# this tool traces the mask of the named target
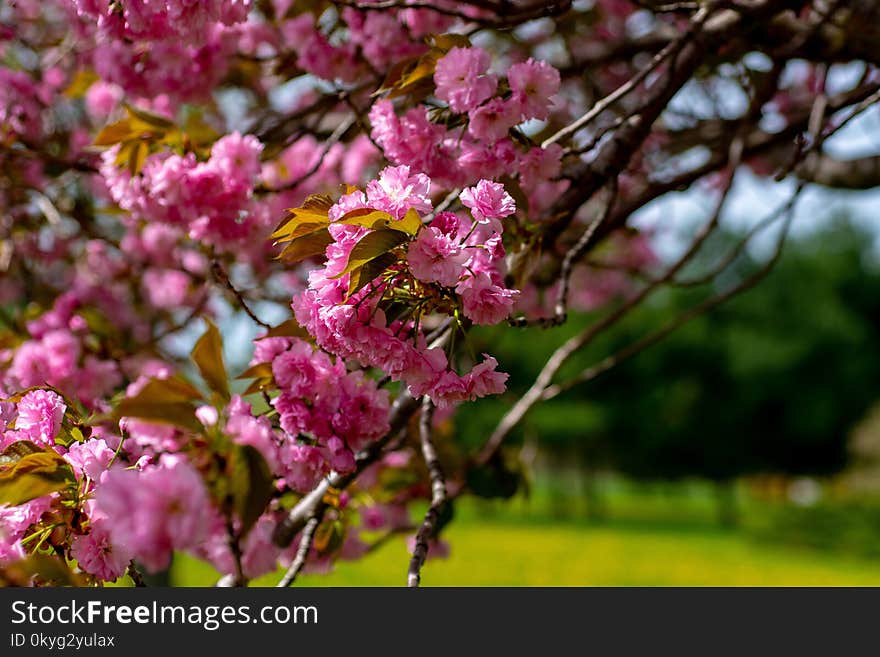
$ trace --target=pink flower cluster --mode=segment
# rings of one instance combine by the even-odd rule
[[[87,405],[94,407],[104,395],[119,383],[121,379],[117,364],[110,360],[103,360],[93,354],[85,353],[81,335],[85,326],[85,319],[74,314],[64,325],[48,327],[44,330],[32,323],[30,328],[33,339],[24,341],[11,353],[0,350],[0,363],[8,359],[8,367],[0,375],[0,383],[12,389],[20,389],[38,386],[50,385],[70,393],[76,393],[77,397]],[[54,316],[51,312],[43,315],[43,321]]]
[[[507,134],[507,130],[526,119],[546,119],[549,115],[549,106],[553,97],[559,90],[561,81],[559,73],[555,68],[545,62],[532,59],[511,66],[506,73],[510,92],[509,98],[494,97],[498,88],[498,77],[488,72],[491,61],[489,53],[477,47],[464,48],[455,47],[437,62],[434,77],[437,97],[447,102],[451,110],[457,113],[469,113],[469,131],[475,138],[488,142],[493,142]]]
[[[262,216],[255,213],[251,202],[253,187],[261,168],[259,157],[263,147],[256,138],[233,133],[223,137],[213,145],[210,157],[206,162],[198,162],[192,152],[185,155],[158,153],[148,157],[141,173],[135,176],[115,165],[117,146],[104,153],[101,172],[113,199],[135,219],[163,222],[185,228],[191,238],[222,248],[228,248],[253,235],[254,231],[265,227]]]
[[[359,371],[349,373],[341,359],[334,359],[303,340],[287,338],[269,338],[258,341],[253,362],[271,362],[273,378],[281,393],[271,401],[279,416],[280,424],[286,434],[269,460],[292,488],[304,492],[311,489],[321,477],[330,471],[349,472],[355,467],[354,455],[372,441],[384,435],[389,429],[388,421],[389,403],[387,391],[378,389],[375,382]],[[249,440],[256,446],[269,442],[265,437]]]
[[[211,93],[223,79],[229,67],[228,59],[234,53],[235,39],[223,26],[218,25],[207,30],[203,38],[194,44],[186,40],[172,39],[146,43],[115,39],[102,39],[97,43],[93,53],[94,67],[104,82],[116,84],[133,98],[166,99],[175,103],[209,100]]]
[[[114,468],[107,472],[96,492],[92,518],[105,520],[113,548],[124,550],[153,571],[168,567],[173,549],[191,549],[199,545],[207,536],[211,511],[209,496],[200,475],[183,456],[166,454],[154,465],[147,465],[140,471],[121,468]]]
[[[43,123],[42,118],[43,106],[48,100],[47,92],[26,73],[0,66],[0,140],[4,140],[6,133],[16,134],[32,140],[38,139],[42,132]]]
[[[103,477],[114,456],[114,452],[101,436],[101,429],[96,429],[92,438],[82,443],[73,442],[67,447],[57,440],[67,407],[61,396],[50,390],[37,389],[27,393],[16,403],[0,401],[0,451],[19,441],[29,441],[45,449],[53,449],[68,462],[77,478],[82,482],[87,478],[91,481],[82,490],[87,493],[95,490],[95,483]],[[71,551],[83,570],[107,580],[114,580],[124,572],[131,558],[128,550],[111,548],[106,532],[107,528],[99,513],[94,515],[89,511],[91,530],[72,539]],[[0,563],[24,557],[24,551],[21,542],[31,527],[40,521],[41,517],[53,508],[57,496],[53,493],[13,507],[0,507]],[[92,508],[91,503],[87,503],[88,510]]]
[[[7,402],[0,402],[0,452],[14,442],[22,440],[30,441],[40,446],[54,448],[56,436],[60,429],[66,406],[61,396],[54,392],[40,389],[28,392],[17,403]]]
[[[461,129],[447,129],[445,125],[431,120],[432,115],[427,106],[417,106],[398,116],[391,101],[383,100],[374,104],[370,114],[372,136],[392,162],[407,165],[424,172],[445,186],[462,187],[482,179],[499,178],[517,170],[520,184],[528,196],[531,210],[539,211],[552,203],[566,183],[553,181],[559,174],[562,151],[558,146],[525,148],[509,136],[510,130],[528,119],[548,119],[553,98],[560,88],[560,77],[557,70],[545,62],[530,59],[510,66],[507,72],[508,92],[500,93],[501,85],[498,76],[489,72],[490,58],[486,51],[475,47],[465,48],[455,47],[437,62],[434,77],[436,97],[447,102],[452,113],[467,114],[467,131],[463,134]]]
[[[475,222],[448,212],[439,214],[427,228],[423,227],[408,247],[407,266],[393,265],[394,276],[389,282],[367,286],[347,299],[350,274],[342,275],[353,247],[368,233],[370,229],[335,223],[329,229],[334,242],[327,246],[325,267],[310,272],[308,288],[292,301],[297,320],[314,336],[322,348],[345,359],[354,359],[366,366],[379,368],[394,379],[404,381],[414,396],[428,394],[440,405],[502,392],[507,375],[496,372],[497,362],[489,356],[464,376],[454,372],[442,347],[427,345],[425,335],[412,320],[388,319],[378,302],[411,276],[425,284],[435,283],[453,290],[425,290],[424,294],[444,294],[461,302],[464,315],[476,323],[491,324],[505,319],[513,308],[516,292],[503,287],[504,257],[499,220],[515,211],[513,201],[500,184],[483,181],[462,194],[462,203],[471,208]],[[368,183],[366,193],[356,192],[342,197],[329,213],[330,219],[338,219],[351,210],[366,207],[386,211],[399,219],[411,208],[422,211],[430,210],[430,180],[423,174],[411,175],[407,166],[385,168],[377,180]]]
[[[89,20],[97,19],[98,27],[120,39],[181,39],[197,43],[215,23],[231,25],[245,21],[252,4],[251,0],[115,0],[111,3],[104,0],[69,0],[82,18]]]

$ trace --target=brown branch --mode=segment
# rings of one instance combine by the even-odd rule
[[[601,224],[606,221],[613,207],[617,194],[617,180],[615,176],[609,186],[609,197],[603,209],[593,221],[589,223],[585,231],[573,246],[568,250],[563,259],[559,280],[559,288],[553,316],[549,317],[530,320],[525,318],[510,320],[509,325],[519,327],[537,324],[546,328],[562,325],[566,321],[570,281],[574,265],[586,252],[594,235]]]
[[[485,465],[498,450],[512,430],[518,425],[535,404],[541,401],[545,389],[550,386],[554,378],[564,364],[574,355],[610,327],[614,325],[640,304],[650,295],[673,278],[696,254],[710,235],[718,225],[721,213],[729,194],[734,178],[735,167],[732,167],[726,185],[710,218],[698,233],[685,253],[658,279],[645,286],[615,310],[565,342],[552,354],[528,390],[501,419],[486,442],[473,459],[476,465]],[[732,158],[734,162],[738,162],[741,149],[734,146]]]
[[[385,436],[372,444],[356,456],[355,470],[347,474],[332,473],[321,481],[315,488],[299,501],[283,520],[277,525],[273,534],[273,541],[281,547],[287,547],[299,531],[303,529],[308,521],[322,513],[326,508],[325,495],[332,489],[341,490],[347,487],[365,468],[373,463],[382,455],[384,446],[403,430],[418,407],[418,401],[404,390],[399,394],[392,407],[390,417],[390,430]]]
[[[540,397],[543,402],[554,398],[577,385],[591,381],[609,370],[657,343],[693,319],[705,313],[735,296],[755,286],[768,275],[780,258],[791,221],[794,202],[788,206],[788,213],[773,255],[759,270],[725,292],[710,297],[679,315],[655,332],[640,339],[581,372],[580,374],[565,382],[548,386]],[[796,199],[801,189],[792,197]]]
[[[444,507],[448,504],[447,491],[445,480],[436,450],[431,439],[434,405],[427,396],[423,399],[420,423],[420,441],[423,458],[428,469],[432,492],[430,504],[422,523],[416,535],[415,544],[409,566],[407,580],[408,587],[418,587],[420,583],[420,571],[427,557],[429,546],[429,541],[435,537]]]
[[[542,142],[541,147],[545,148],[565,138],[574,134],[588,124],[616,102],[634,90],[653,72],[669,58],[674,57],[703,25],[710,14],[711,8],[708,4],[700,9],[689,24],[689,29],[682,33],[680,37],[671,42],[652,58],[651,62],[615,90],[594,104],[589,110],[576,120],[562,128]]]
[[[308,555],[314,540],[315,533],[324,515],[324,509],[322,508],[308,521],[302,531],[300,540],[295,557],[285,574],[279,582],[277,586],[282,588],[291,586],[307,561]]]
[[[241,309],[256,323],[267,330],[272,329],[271,325],[261,320],[251,309],[245,300],[241,292],[234,286],[222,265],[217,259],[213,259],[211,266],[212,273],[216,280],[228,290],[236,300]]]
[[[295,179],[280,186],[275,188],[259,187],[255,189],[255,193],[260,194],[273,193],[277,193],[294,190],[301,184],[317,173],[324,162],[325,158],[333,146],[337,144],[356,121],[356,117],[352,115],[344,119],[333,131],[325,141],[320,155],[312,166],[305,172]]]

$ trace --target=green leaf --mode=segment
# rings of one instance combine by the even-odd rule
[[[72,468],[61,456],[51,449],[44,450],[29,441],[19,441],[9,446],[2,454],[5,465],[0,468],[0,506],[5,504],[16,506],[45,495],[65,489],[76,481]]]
[[[385,253],[370,261],[364,265],[352,271],[347,292],[347,299],[352,296],[365,286],[370,283],[390,266],[397,262],[397,257],[393,254],[389,253]]]
[[[339,278],[349,273],[395,248],[408,240],[407,234],[394,230],[378,230],[367,234],[355,245],[351,252],[345,269],[332,278]]]
[[[302,236],[295,239],[288,244],[276,258],[283,261],[287,264],[293,264],[307,258],[326,254],[325,253],[327,246],[334,241],[326,227],[320,227],[314,232]]]
[[[275,490],[272,473],[264,458],[257,449],[249,445],[235,445],[230,460],[230,482],[234,509],[241,522],[240,536],[244,537],[264,511],[274,495]]]
[[[211,390],[218,394],[223,399],[227,401],[230,397],[229,384],[222,351],[222,340],[219,330],[210,320],[206,320],[207,330],[196,343],[191,353],[191,358],[198,368],[202,377]]]

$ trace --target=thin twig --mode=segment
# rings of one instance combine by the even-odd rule
[[[698,252],[719,223],[722,210],[729,195],[742,151],[740,139],[735,139],[731,147],[731,165],[727,183],[710,218],[697,234],[689,247],[681,257],[669,267],[662,277],[645,286],[615,310],[568,340],[554,351],[529,389],[502,418],[486,442],[473,459],[475,464],[484,465],[489,461],[513,429],[537,403],[541,401],[545,390],[562,367],[573,355],[589,344],[599,335],[619,321],[654,292],[676,276],[681,270]]]
[[[677,53],[703,24],[710,14],[710,7],[704,6],[697,12],[689,25],[689,29],[678,38],[668,44],[654,56],[649,64],[612,92],[594,104],[589,110],[576,120],[562,128],[542,142],[541,147],[545,148],[575,133],[587,125],[603,112],[616,102],[631,92],[667,59]]]
[[[447,503],[447,490],[445,480],[436,450],[431,439],[434,405],[426,395],[422,404],[422,412],[419,425],[420,431],[420,440],[423,457],[428,470],[431,483],[431,502],[416,536],[415,544],[409,566],[407,580],[408,587],[418,587],[420,583],[420,571],[427,557],[429,546],[429,541],[435,537],[444,507]]]
[[[225,270],[219,261],[214,259],[211,266],[213,274],[216,280],[228,290],[235,298],[241,308],[255,323],[268,330],[272,328],[271,325],[261,320],[251,309],[245,301],[241,292],[234,286]]]
[[[302,531],[300,540],[294,560],[277,586],[282,588],[291,586],[307,561],[308,555],[313,543],[316,530],[323,518],[324,510],[322,507],[306,524]]]
[[[739,294],[753,287],[768,275],[780,258],[792,219],[793,203],[788,209],[788,213],[772,256],[760,269],[730,289],[709,298],[680,314],[655,332],[640,339],[581,372],[580,374],[565,382],[548,386],[542,394],[542,401],[550,400],[577,385],[591,381],[600,375],[657,343],[690,321]]]
[[[522,327],[536,324],[546,328],[554,327],[565,323],[567,317],[568,297],[572,272],[574,265],[586,252],[596,231],[609,217],[617,195],[617,178],[613,177],[609,186],[609,197],[603,209],[593,221],[589,223],[585,231],[577,241],[567,252],[563,259],[559,279],[559,288],[553,315],[549,318],[545,317],[534,319],[521,318],[510,320],[509,324],[513,326]]]
[[[305,172],[301,175],[293,180],[274,188],[263,187],[257,188],[256,192],[261,194],[270,193],[278,193],[288,191],[292,191],[319,171],[328,153],[340,140],[356,121],[356,117],[352,115],[347,117],[342,121],[339,124],[324,142],[323,149],[313,165]]]

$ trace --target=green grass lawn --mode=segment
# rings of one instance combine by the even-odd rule
[[[734,532],[699,526],[662,527],[625,524],[598,525],[540,522],[533,524],[506,519],[483,519],[471,515],[451,524],[446,535],[452,549],[450,558],[429,560],[423,570],[423,586],[555,586],[578,585],[597,586],[744,585],[821,586],[880,585],[880,562],[758,542]],[[301,577],[302,586],[398,586],[405,583],[408,555],[402,539],[389,543],[359,562],[340,563],[330,575],[309,575]],[[205,564],[185,557],[176,559],[171,576],[176,585],[212,585],[217,577]],[[273,585],[279,577],[275,575],[254,582],[259,585]]]

